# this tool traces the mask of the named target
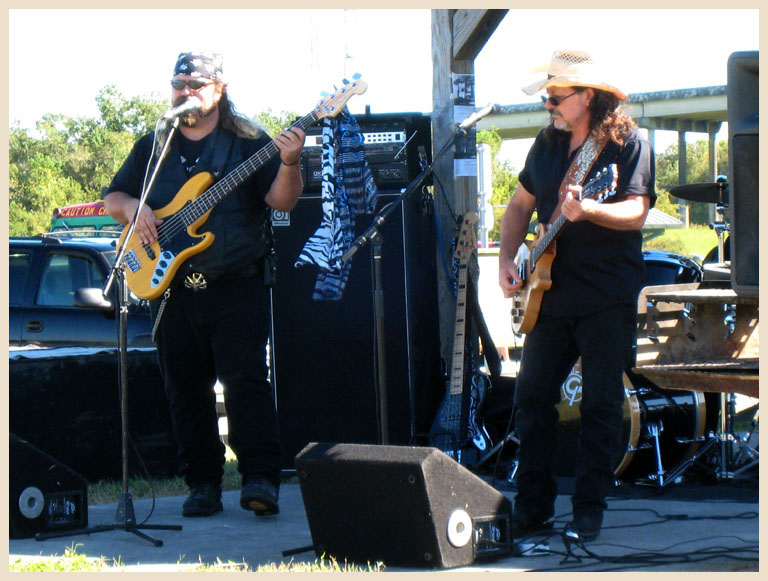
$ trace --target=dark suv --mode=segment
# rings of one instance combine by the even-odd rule
[[[112,307],[106,310],[78,307],[73,304],[75,291],[83,287],[103,288],[116,254],[116,237],[77,238],[70,235],[64,236],[43,235],[35,237],[15,237],[9,239],[9,342],[10,346],[33,345],[44,347],[78,346],[93,347],[116,347],[118,334],[117,315],[118,296],[116,283],[112,286],[109,297]],[[147,302],[131,296],[128,312],[127,339],[128,347],[152,347],[150,315]]]

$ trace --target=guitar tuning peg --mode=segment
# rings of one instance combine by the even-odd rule
[[[323,91],[320,93],[322,97],[328,97],[330,95],[327,91]]]
[[[342,79],[343,84],[346,85],[350,84],[350,81],[348,79],[344,78],[345,79]]]
[[[362,75],[359,73],[354,73],[353,75],[353,79],[356,80],[360,79]]]

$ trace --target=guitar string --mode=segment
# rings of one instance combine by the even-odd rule
[[[158,242],[162,238],[169,240],[195,221],[222,199],[277,153],[279,153],[279,148],[271,141],[221,180],[212,186],[199,197],[186,205],[158,228]],[[292,125],[303,130],[320,120],[314,111]],[[148,253],[151,249],[152,243],[146,244],[139,242],[128,247],[128,251],[136,251],[142,248]],[[219,194],[220,189],[224,191],[225,187],[230,189]],[[206,208],[201,212],[200,207]]]
[[[560,214],[550,226],[539,244],[532,250],[532,263],[534,266],[567,220],[565,216]],[[582,196],[589,198],[597,195],[603,192],[605,188],[600,183],[606,176],[600,175],[604,172],[600,172],[591,183],[586,185],[582,192]],[[597,196],[598,203],[602,202],[604,198]],[[593,187],[595,191],[591,191]]]
[[[220,182],[205,192],[200,197],[186,205],[181,211],[174,214],[169,221],[159,227],[158,240],[162,234],[168,241],[184,228],[195,221],[256,170],[279,151],[273,141],[230,173]],[[310,113],[294,123],[292,127],[299,127],[303,130],[319,121],[321,117],[315,113],[324,108],[326,115],[337,114],[352,94],[347,95],[348,88],[358,87],[359,82],[353,82],[351,86],[342,88],[339,92],[339,96],[345,97],[341,103],[332,103],[338,96],[332,95],[326,102],[319,105]],[[259,158],[259,165],[254,166],[244,175],[241,171],[247,166],[252,166],[255,158]],[[140,244],[148,254],[152,245]],[[224,189],[225,185],[232,188],[227,191],[222,192],[218,199],[219,191]],[[262,161],[261,156],[267,149],[271,149]],[[132,246],[130,250],[135,251],[138,247]],[[200,212],[200,207],[206,208]],[[350,84],[345,81],[345,85]]]

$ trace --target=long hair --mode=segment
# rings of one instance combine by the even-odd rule
[[[597,138],[606,138],[621,145],[636,126],[635,122],[623,109],[617,96],[610,92],[593,88],[594,96],[589,105],[590,117],[590,131]],[[564,139],[568,133],[554,128],[554,124],[552,121],[545,130],[545,137],[553,139]],[[574,90],[580,93],[584,91],[587,87],[573,87]]]
[[[219,122],[224,128],[230,131],[239,137],[254,139],[267,134],[266,130],[258,121],[250,119],[238,111],[229,97],[225,88],[218,105],[220,118]],[[158,159],[162,145],[165,141],[165,136],[169,129],[169,124],[161,119],[156,125],[155,136],[153,147],[153,159]]]
[[[228,93],[225,89],[219,102],[220,125],[240,137],[251,138],[257,138],[267,134],[263,126],[258,122],[247,117],[238,111],[229,97]]]

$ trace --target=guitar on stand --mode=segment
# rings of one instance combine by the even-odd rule
[[[551,266],[555,256],[555,240],[568,220],[561,213],[547,225],[538,224],[534,241],[522,243],[517,253],[516,262],[523,285],[513,298],[511,313],[513,330],[517,334],[525,334],[531,331],[537,321],[544,293],[551,287]],[[600,203],[614,195],[618,176],[617,167],[614,163],[603,169],[591,180],[584,185],[580,199],[593,198]]]
[[[474,466],[481,455],[492,445],[486,430],[479,418],[479,411],[491,386],[487,376],[477,372],[471,358],[465,355],[467,341],[466,326],[466,310],[468,275],[468,262],[477,247],[475,228],[480,218],[475,212],[469,212],[464,216],[455,254],[458,264],[459,275],[458,279],[456,316],[451,373],[447,392],[441,404],[430,431],[430,440],[433,446],[443,451],[459,463],[469,467]]]
[[[198,234],[197,230],[207,220],[212,208],[280,152],[274,141],[270,142],[251,156],[216,183],[210,173],[202,172],[193,176],[186,182],[168,205],[155,211],[155,217],[165,220],[158,228],[158,239],[148,244],[142,244],[134,234],[127,242],[125,257],[127,285],[134,294],[141,298],[152,299],[159,297],[170,284],[179,268],[191,256],[201,252],[214,243],[214,236],[211,232]],[[343,87],[323,100],[308,114],[296,121],[292,126],[304,130],[325,118],[338,115],[352,96],[366,92],[367,84],[356,75],[351,82],[345,79]],[[119,246],[127,233],[127,228],[120,239]]]

